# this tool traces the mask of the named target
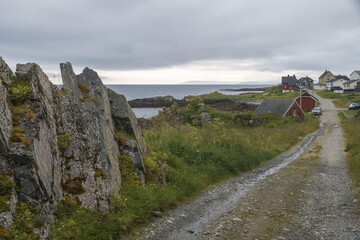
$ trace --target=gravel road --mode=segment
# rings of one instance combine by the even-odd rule
[[[302,142],[289,151],[268,162],[253,171],[229,180],[211,188],[196,199],[173,210],[144,229],[142,233],[137,236],[133,236],[129,239],[294,239],[360,239],[360,223],[359,206],[350,180],[347,173],[343,134],[337,115],[338,111],[328,99],[323,99],[318,96],[323,110],[320,130],[304,138]]]

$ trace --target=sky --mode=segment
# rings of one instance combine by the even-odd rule
[[[14,71],[17,63],[35,62],[39,64],[52,82],[61,84],[59,62],[71,62],[77,75],[86,67],[96,70],[105,84],[161,84],[198,83],[268,83],[274,84],[280,82],[283,75],[294,74],[298,77],[309,76],[316,80],[326,69],[335,74],[349,75],[353,70],[360,70],[360,0],[193,0],[97,0],[60,0],[56,1],[42,0],[0,0],[0,55]]]

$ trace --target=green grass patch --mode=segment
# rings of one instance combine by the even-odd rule
[[[330,91],[320,91],[316,93],[323,98],[331,99],[335,99],[334,100],[333,102],[336,107],[343,108],[348,108],[348,105],[351,103],[356,102],[360,102],[360,93],[355,93],[347,94],[337,93]]]
[[[359,188],[360,186],[360,128],[358,127],[360,124],[360,119],[358,118],[347,118],[341,113],[340,112],[339,117],[340,117],[345,136],[345,145],[346,143],[345,149],[349,162],[349,169],[352,177],[357,188]],[[359,193],[360,195],[360,190]]]
[[[344,110],[344,111],[348,116],[352,116],[352,117],[357,115],[357,114],[360,110]]]
[[[215,92],[207,94],[200,95],[199,97],[205,100],[206,99],[211,99],[216,100],[220,99],[241,100],[254,100],[275,99],[289,99],[293,100],[299,96],[299,92],[298,91],[294,92],[290,92],[282,93],[280,89],[279,91],[273,92],[269,91],[265,91],[262,93],[249,93],[234,95],[228,95],[217,92]]]

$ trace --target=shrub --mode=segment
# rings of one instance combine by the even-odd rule
[[[73,138],[72,134],[61,134],[63,135],[58,135],[58,144],[61,150],[66,150],[69,146],[73,140]]]
[[[32,93],[32,86],[30,80],[25,77],[20,78],[13,76],[11,79],[9,91],[10,95],[10,99],[14,101],[18,101],[23,100],[27,97]]]

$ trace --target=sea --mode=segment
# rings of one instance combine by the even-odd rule
[[[166,96],[170,95],[177,99],[181,99],[185,97],[190,95],[194,96],[209,93],[215,92],[216,91],[220,93],[230,95],[234,95],[246,93],[246,91],[227,91],[232,89],[232,90],[244,88],[257,88],[268,87],[272,85],[251,85],[239,84],[237,85],[107,85],[105,86],[120,94],[122,94],[126,97],[128,101],[131,100],[145,98],[149,98],[159,96]],[[133,108],[135,115],[139,118],[143,117],[146,118],[150,118],[158,114],[158,112],[162,108]]]

